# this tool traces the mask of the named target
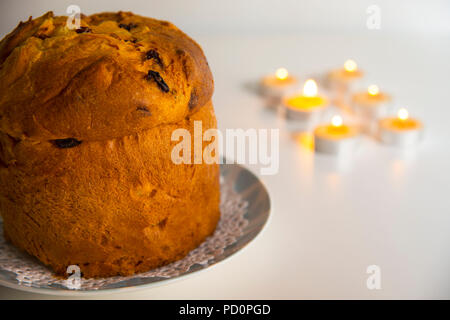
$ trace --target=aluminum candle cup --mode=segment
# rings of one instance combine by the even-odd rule
[[[355,61],[351,60],[347,60],[344,64],[343,68],[332,71],[328,73],[327,80],[328,86],[335,96],[335,103],[339,106],[346,106],[350,103],[348,95],[353,89],[355,85],[363,76],[363,72],[359,70],[357,65]]]
[[[347,89],[350,84],[354,83],[359,80],[363,77],[363,71],[359,70],[357,65],[354,60],[348,59],[344,64],[343,68],[331,71],[328,75],[328,80],[331,86],[336,86],[340,88],[344,88]]]
[[[286,116],[291,119],[295,119],[304,122],[315,122],[319,120],[322,113],[328,105],[327,99],[323,96],[318,95],[318,90],[317,85],[315,81],[310,79],[304,83],[303,93],[295,95],[285,97],[283,100],[283,105],[286,110]]]
[[[367,91],[355,93],[352,98],[352,106],[356,114],[368,118],[376,119],[387,114],[391,101],[391,96],[387,94],[380,91],[377,85],[370,85]]]
[[[334,116],[332,119],[330,124],[322,125],[318,126],[314,131],[314,146],[316,151],[318,152],[330,154],[349,154],[355,150],[359,142],[360,136],[357,128],[356,127],[344,124],[340,116]]]
[[[420,142],[423,136],[423,125],[420,121],[416,119],[410,118],[408,113],[406,109],[400,109],[398,112],[397,117],[384,118],[379,121],[379,137],[381,141],[387,144],[402,147],[413,146]]]
[[[297,89],[298,84],[298,80],[294,77],[290,75],[288,71],[284,68],[278,68],[275,74],[266,76],[260,81],[261,94],[272,101],[279,102],[283,96],[287,95],[293,92]]]
[[[352,108],[356,115],[360,118],[362,126],[366,132],[372,134],[376,133],[377,124],[377,120],[381,117],[386,116],[391,106],[391,96],[387,94],[380,91],[377,85],[370,85],[367,91],[360,92],[353,94],[351,102]]]

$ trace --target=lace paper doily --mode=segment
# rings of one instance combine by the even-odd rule
[[[228,185],[221,183],[221,217],[214,234],[206,239],[200,246],[193,250],[184,258],[165,266],[147,272],[125,277],[114,277],[99,279],[81,279],[77,288],[81,290],[94,290],[118,287],[123,287],[124,282],[133,285],[158,281],[164,279],[173,278],[187,273],[193,268],[199,265],[204,267],[214,263],[214,259],[223,254],[225,249],[234,243],[243,233],[248,221],[244,216],[247,211],[248,203]],[[73,283],[63,279],[55,278],[51,270],[40,263],[34,258],[20,251],[4,240],[2,226],[0,232],[0,272],[11,272],[10,278],[14,277],[21,285],[40,288],[47,287],[66,289],[73,289]],[[148,278],[154,278],[154,281],[148,281]]]

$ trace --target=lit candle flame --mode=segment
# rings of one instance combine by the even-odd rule
[[[342,126],[343,122],[343,120],[341,116],[337,115],[336,115],[334,116],[333,116],[331,120],[331,124],[335,127],[339,127]]]
[[[355,61],[350,59],[348,60],[344,63],[344,69],[348,72],[353,72],[357,70],[357,65]]]
[[[307,97],[313,97],[317,96],[318,90],[318,88],[316,82],[312,79],[308,79],[305,83],[303,89],[303,95]]]
[[[398,112],[397,115],[399,119],[405,121],[403,120],[407,120],[409,116],[408,112],[405,108],[401,108]]]
[[[282,68],[278,68],[280,69],[277,69],[275,74],[277,79],[282,80],[283,80],[287,79],[289,74],[287,70],[288,69]]]
[[[370,85],[368,88],[368,94],[372,96],[374,96],[378,95],[380,91],[378,86],[376,85]]]

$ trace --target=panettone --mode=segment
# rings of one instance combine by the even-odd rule
[[[66,24],[67,16],[56,17],[50,12],[41,17],[21,24],[0,42],[0,212],[3,218],[4,234],[9,241],[51,267],[57,274],[65,275],[68,265],[78,265],[84,277],[99,277],[131,274],[148,270],[182,258],[214,231],[219,218],[219,164],[174,163],[171,158],[172,149],[178,142],[171,139],[174,130],[184,128],[190,131],[193,141],[194,121],[201,121],[203,130],[217,127],[212,104],[213,79],[202,50],[194,41],[170,23],[123,12],[82,16],[80,27],[71,31]]]

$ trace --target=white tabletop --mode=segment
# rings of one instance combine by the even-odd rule
[[[215,106],[220,128],[280,128],[280,169],[277,175],[260,177],[268,188],[272,202],[271,217],[263,232],[241,253],[196,276],[163,286],[134,292],[94,296],[106,299],[130,298],[153,299],[253,299],[420,298],[450,298],[450,198],[448,189],[450,178],[450,93],[448,81],[450,73],[450,43],[448,36],[442,35],[408,37],[371,32],[361,35],[318,33],[277,34],[264,36],[214,35],[193,35],[203,47],[215,76]],[[417,147],[401,150],[382,145],[370,138],[365,138],[358,151],[351,158],[343,161],[335,157],[314,153],[300,145],[287,130],[283,119],[263,107],[261,99],[244,86],[280,66],[286,67],[302,79],[339,65],[349,57],[354,58],[367,73],[367,83],[373,82],[394,95],[396,105],[408,107],[410,113],[425,122],[426,134],[423,143]],[[381,269],[381,290],[369,290],[366,286],[368,265],[378,265]],[[48,298],[48,296],[26,293],[0,287],[0,298]],[[251,170],[259,175],[258,166],[250,166]]]

